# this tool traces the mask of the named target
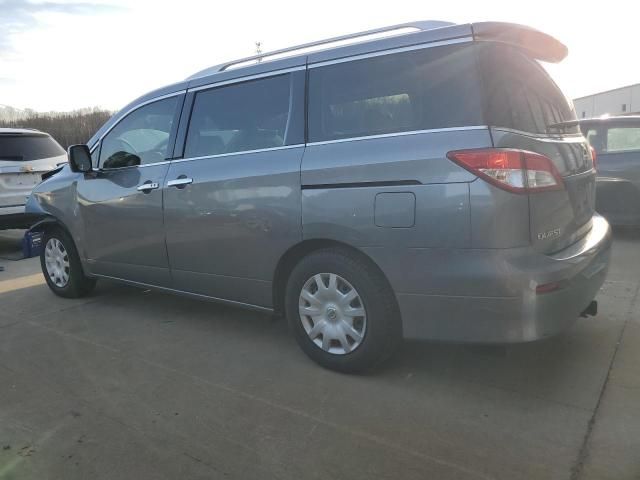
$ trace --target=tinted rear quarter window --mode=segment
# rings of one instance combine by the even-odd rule
[[[4,160],[13,161],[31,161],[60,156],[65,154],[64,150],[54,139],[47,135],[39,134],[21,134],[17,135],[9,134],[0,134],[0,161]]]
[[[481,99],[473,45],[451,45],[383,55],[364,59],[311,68],[309,72],[309,141],[313,142],[409,131],[481,125],[482,121]]]
[[[579,126],[548,128],[552,125],[577,119],[571,103],[559,89],[540,64],[514,47],[492,43],[478,43],[479,55],[485,90],[485,117],[490,126],[503,127],[535,134],[556,133],[579,133]]]

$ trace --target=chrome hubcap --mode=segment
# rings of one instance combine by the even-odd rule
[[[50,238],[45,247],[45,259],[46,273],[54,284],[60,288],[66,286],[69,280],[70,269],[69,256],[62,242],[55,238]]]
[[[299,299],[299,313],[302,324],[309,338],[319,347],[328,353],[340,355],[349,353],[356,349],[363,341],[366,330],[366,312],[362,301],[358,293],[352,285],[340,276],[332,273],[319,273],[308,279],[302,288]]]

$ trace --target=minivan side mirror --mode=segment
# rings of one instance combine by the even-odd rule
[[[90,150],[85,144],[77,144],[75,145],[71,145],[68,149],[69,164],[72,171],[74,172],[89,173],[92,169],[92,162]]]

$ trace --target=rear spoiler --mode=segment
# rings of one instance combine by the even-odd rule
[[[563,60],[568,54],[568,47],[552,36],[535,29],[522,25],[510,23],[498,22],[480,22],[471,24],[474,40],[482,41],[492,41],[505,43],[520,48],[533,57],[539,60],[553,63],[557,63]]]

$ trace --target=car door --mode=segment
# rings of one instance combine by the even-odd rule
[[[125,116],[102,138],[98,147],[98,167],[77,184],[78,206],[84,229],[87,262],[92,273],[151,285],[170,286],[170,279],[163,226],[163,203],[161,186],[165,179],[177,127],[177,118],[182,105],[184,95],[175,95],[145,104]]]
[[[175,289],[268,308],[272,303],[272,279],[278,261],[287,249],[301,240],[300,165],[304,147],[304,70],[254,80],[201,89],[193,93],[193,106],[185,141],[183,158],[171,162],[165,185],[165,226],[170,266]]]

